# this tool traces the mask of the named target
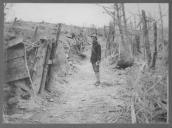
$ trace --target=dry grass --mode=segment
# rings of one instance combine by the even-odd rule
[[[131,88],[131,112],[132,123],[153,123],[157,121],[158,122],[166,122],[167,118],[167,79],[167,75],[165,72],[160,74],[158,72],[154,71],[149,71],[145,68],[145,64],[141,64],[143,65],[138,67],[133,70],[131,70],[127,79],[128,86]]]

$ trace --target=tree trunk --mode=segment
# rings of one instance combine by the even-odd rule
[[[151,69],[152,67],[154,70],[155,66],[157,57],[157,25],[156,21],[153,25],[154,31],[154,51],[153,56]]]
[[[159,5],[159,9],[160,19],[161,31],[161,36],[162,44],[164,42],[164,38],[163,25],[163,20],[162,16],[163,18],[162,14],[162,10],[160,4]]]
[[[124,3],[121,3],[121,7],[123,20],[124,25],[125,37],[126,42],[128,42],[127,46],[128,44],[129,46],[129,51],[130,49],[129,53],[132,55],[130,56],[134,55],[132,53],[132,36],[131,38],[128,32],[127,22],[126,18],[125,9]]]
[[[136,48],[136,52],[138,53],[142,52],[140,50],[140,36],[139,35],[135,35]]]
[[[110,28],[109,26],[109,31],[107,35],[106,50],[106,58],[109,54],[110,56]]]
[[[107,40],[107,33],[106,26],[104,26],[104,36]]]
[[[146,57],[148,66],[150,66],[151,62],[151,53],[149,40],[148,31],[147,24],[147,20],[146,15],[144,10],[142,10],[142,14],[143,24],[143,29],[144,41],[146,53]]]
[[[130,38],[131,48],[132,53],[132,57],[134,57],[134,49],[135,45],[133,39],[133,30],[134,32],[132,21],[130,21],[130,28],[131,30],[130,31],[131,33],[128,38]]]
[[[127,37],[127,23],[125,13],[125,8],[123,3],[121,3],[122,13],[122,15],[124,23],[125,34]]]
[[[114,27],[113,23],[110,23],[109,26],[109,31],[107,36],[106,49],[106,57],[110,55],[111,55],[112,44],[114,41]]]
[[[124,30],[122,28],[122,22],[120,13],[120,9],[118,4],[114,4],[114,7],[117,13],[117,22],[119,29],[120,36],[121,38],[121,42],[119,44],[119,59],[117,65],[121,68],[125,68],[132,65],[133,64],[133,60],[131,56],[131,54],[130,45],[125,42],[125,38],[123,37],[125,37]]]

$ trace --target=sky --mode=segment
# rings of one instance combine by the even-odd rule
[[[57,3],[53,4],[49,3],[17,3],[13,4],[9,3],[8,5],[9,9],[6,16],[6,21],[13,21],[15,17],[22,20],[27,21],[39,22],[43,21],[51,23],[64,23],[70,25],[84,26],[88,27],[93,25],[93,24],[97,27],[103,27],[104,25],[108,25],[109,23],[112,19],[109,15],[106,14],[104,10],[101,6],[105,6],[109,7],[113,4],[91,4],[69,3],[66,4],[62,3]],[[133,14],[137,14],[138,12],[138,7],[141,11],[143,9],[146,11],[147,15],[150,15],[158,20],[159,16],[158,3],[148,3],[150,4],[143,3],[137,4],[139,3],[125,3],[126,15],[128,17],[133,16]],[[161,4],[162,9],[164,14],[166,15],[164,18],[164,26],[168,26],[168,4]]]

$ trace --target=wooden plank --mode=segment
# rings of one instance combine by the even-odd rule
[[[7,75],[6,76],[7,82],[9,82],[22,79],[27,78],[29,77],[28,73],[25,69],[25,67],[21,67],[23,68],[16,68],[18,69],[14,68],[9,70],[8,68],[7,71]]]
[[[50,67],[48,63],[50,59],[50,55],[52,50],[52,43],[50,42],[48,42],[48,47],[46,55],[44,67],[43,71],[43,75],[40,88],[39,92],[40,94],[43,93],[43,92],[45,88],[45,84],[49,84],[46,82],[48,82],[49,78],[48,71],[49,73],[49,67]]]
[[[7,61],[6,59],[7,65],[6,80],[8,82],[16,81],[17,80],[24,79],[29,77],[29,73],[26,68],[25,64],[25,60],[24,56],[25,56],[24,48],[24,44],[23,43],[19,43],[15,45],[7,48]]]
[[[7,60],[7,65],[8,69],[15,68],[17,68],[21,66],[24,66],[25,62],[24,61],[24,57],[21,57],[16,59],[8,61]]]
[[[10,74],[15,74],[15,75],[19,75],[17,73],[22,74],[22,72],[25,72],[25,69],[26,69],[25,66],[21,64],[20,66],[15,66],[15,67],[7,68],[7,74],[11,75]],[[13,64],[12,66],[14,66]],[[16,73],[16,74],[15,73]]]
[[[56,54],[56,50],[58,46],[60,34],[61,32],[62,24],[59,24],[56,37],[56,42],[52,42],[52,49],[50,54],[50,58],[51,60],[55,59]],[[51,89],[50,84],[50,80],[53,76],[52,77],[52,73],[54,69],[54,65],[52,65],[54,64],[50,65],[48,73],[48,76],[51,77],[47,79],[47,88],[45,88],[49,91],[51,91],[50,87]]]
[[[7,50],[7,61],[13,59],[18,58],[24,56],[24,51],[23,46],[19,45],[17,46],[19,47],[15,47],[9,48]]]
[[[7,46],[7,48],[15,46],[22,43],[23,42],[23,38],[21,37],[17,37],[19,38],[16,38],[12,40],[8,41],[6,48]]]
[[[32,77],[34,92],[35,94],[38,93],[40,88],[43,74],[43,70],[46,56],[47,48],[48,44],[47,46],[47,41],[43,40],[40,41],[42,41],[40,47],[38,49],[36,57],[35,67],[36,71],[34,72]]]

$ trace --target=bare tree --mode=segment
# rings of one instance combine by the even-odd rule
[[[119,56],[117,65],[120,67],[124,67],[124,68],[133,64],[134,60],[132,56],[131,45],[131,37],[129,37],[128,32],[127,24],[127,20],[125,14],[125,9],[124,4],[118,3],[114,3],[113,8],[110,8],[110,9],[103,6],[103,7],[107,14],[111,16],[113,20],[114,25],[117,25],[119,31],[115,31],[120,33],[119,34],[121,39],[118,43],[119,45],[118,44],[119,51],[118,49],[119,53]],[[114,29],[116,29],[115,26]]]
[[[107,32],[106,41],[107,39],[106,44],[106,50],[105,55],[106,57],[111,54],[111,51],[114,41],[115,36],[114,38],[115,34],[115,30],[114,25],[111,21],[109,24],[108,34]]]
[[[122,17],[125,19],[123,16],[124,16],[124,8],[120,6],[122,5],[115,3],[114,6],[114,10],[116,10],[116,13],[117,19],[116,19],[118,26],[121,39],[121,43],[119,43],[119,57],[118,66],[122,67],[126,67],[130,65],[132,65],[133,61],[132,56],[131,58],[132,52],[131,54],[130,44],[127,44],[127,40],[126,42],[125,38],[126,40],[125,36],[126,38],[126,32],[125,34],[123,28],[123,24],[125,24],[126,24],[126,20],[124,20],[122,20]],[[125,29],[125,33],[126,31],[126,26],[124,25]]]
[[[142,10],[142,14],[143,26],[143,32],[144,38],[143,36],[144,40],[144,41],[146,53],[147,64],[150,66],[151,62],[151,53],[150,48],[149,37],[148,30],[147,21],[146,14],[144,10]]]
[[[159,3],[159,12],[160,20],[161,32],[161,38],[162,42],[164,42],[164,38],[163,25],[163,19],[161,6]]]
[[[157,57],[157,24],[155,21],[153,25],[154,33],[154,50],[152,62],[151,68],[155,68],[156,61]]]
[[[121,3],[121,5],[122,15],[121,15],[123,19],[124,23],[125,35],[127,35],[127,22],[126,18],[125,11],[124,3]]]
[[[137,33],[135,36],[136,46],[136,52],[138,53],[142,52],[140,50],[140,37]]]

